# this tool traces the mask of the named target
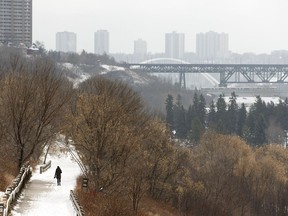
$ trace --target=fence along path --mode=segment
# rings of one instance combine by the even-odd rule
[[[75,215],[75,211],[73,207],[72,203],[70,199],[70,190],[73,190],[76,184],[76,178],[80,173],[80,169],[77,164],[73,161],[68,153],[60,153],[58,154],[52,154],[48,155],[47,161],[51,160],[51,168],[41,174],[40,173],[40,167],[39,165],[33,173],[31,178],[26,187],[23,191],[17,203],[12,210],[11,213],[12,216],[48,216],[55,215],[68,216]],[[57,166],[60,166],[62,173],[62,182],[61,186],[57,186],[56,178],[54,179],[55,170]]]

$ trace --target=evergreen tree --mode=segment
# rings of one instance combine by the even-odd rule
[[[250,111],[247,118],[247,130],[245,139],[246,139],[248,143],[252,144],[257,146],[262,145],[267,142],[265,131],[266,129],[266,124],[265,113],[267,113],[266,104],[262,100],[260,96],[257,96],[256,99],[255,103],[251,106]]]
[[[283,122],[282,121],[282,126],[284,130],[288,130],[288,99],[286,96],[284,103],[284,110],[282,116],[282,118],[281,118]]]
[[[284,102],[281,100],[280,100],[278,105],[277,105],[275,114],[276,116],[277,121],[279,122],[283,130],[288,130],[288,98],[286,98]]]
[[[192,129],[189,135],[189,140],[193,142],[193,143],[197,143],[199,142],[202,135],[204,131],[204,127],[203,126],[198,118],[194,118],[192,121]]]
[[[199,99],[198,112],[197,110],[199,117],[200,123],[201,123],[203,128],[205,128],[206,124],[207,113],[206,110],[206,102],[204,97],[203,94],[201,94]]]
[[[265,110],[265,112],[263,114],[265,117],[267,123],[270,122],[271,119],[275,119],[276,115],[276,107],[274,103],[275,102],[270,101],[272,102],[267,103]]]
[[[199,102],[198,95],[199,94],[195,93],[193,99],[193,104],[189,106],[187,113],[187,129],[189,132],[192,128],[192,123],[193,119],[197,117],[197,109]]]
[[[266,128],[265,120],[263,115],[259,115],[255,123],[254,133],[254,137],[253,144],[257,146],[260,146],[268,142],[267,141],[265,130]]]
[[[229,121],[227,121],[227,127],[229,131],[230,134],[235,134],[237,133],[237,129],[238,125],[237,126],[238,118],[238,106],[236,101],[237,99],[235,92],[232,92],[231,95],[230,99],[229,97],[229,102],[227,114],[227,119],[228,117]]]
[[[190,130],[191,132],[192,127],[192,123],[194,116],[195,118],[195,113],[192,105],[190,105],[187,112],[186,119],[186,124],[188,133]]]
[[[254,104],[253,104],[251,108],[253,112],[254,110],[258,115],[263,114],[265,114],[266,110],[266,105],[265,103],[260,96],[256,96],[256,100]]]
[[[193,102],[193,104],[190,110],[191,114],[191,120],[193,120],[193,118],[198,118],[198,119],[202,126],[203,127],[205,128],[206,122],[206,114],[207,116],[206,109],[206,102],[204,96],[201,94],[199,98],[196,92],[194,95]]]
[[[189,122],[190,127],[188,128],[189,130],[187,131],[190,131],[189,138],[192,142],[198,142],[205,129],[206,119],[206,104],[204,96],[201,94],[199,98],[196,92],[194,95],[193,101],[193,105],[189,107],[187,119]]]
[[[174,120],[173,101],[174,99],[172,95],[168,94],[166,101],[166,122],[172,132],[173,128],[174,130]]]
[[[186,112],[182,104],[182,97],[179,95],[178,95],[176,100],[176,104],[174,106],[174,125],[176,133],[176,137],[182,139],[186,138],[187,136],[187,131],[186,116]]]
[[[228,134],[227,117],[227,109],[226,111],[227,105],[225,101],[224,96],[225,95],[220,94],[220,95],[217,101],[216,106],[217,109],[216,114],[216,121],[217,121],[216,125],[218,132],[226,134],[227,132]]]
[[[216,119],[217,115],[216,117],[216,112],[215,108],[216,109],[214,101],[212,100],[210,104],[210,106],[208,114],[208,119],[207,117],[208,122],[208,124],[207,122],[209,128],[211,129],[216,128],[217,121]]]
[[[194,107],[198,107],[199,103],[199,101],[198,94],[196,93],[194,93],[193,101],[193,105]]]
[[[241,107],[238,112],[238,116],[237,129],[237,135],[241,137],[243,137],[243,131],[245,124],[247,116],[247,111],[244,103],[242,103]]]

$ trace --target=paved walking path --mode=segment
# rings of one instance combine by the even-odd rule
[[[77,164],[73,161],[68,153],[63,153],[56,155],[48,155],[47,161],[52,160],[51,168],[42,174],[40,174],[40,166],[37,166],[35,171],[34,171],[30,180],[26,187],[22,192],[21,196],[17,202],[17,203],[11,212],[11,216],[66,216],[70,216],[75,214],[69,195],[70,195],[70,190],[73,190],[76,184],[76,178],[80,173],[80,169]],[[62,173],[62,185],[57,187],[57,182],[54,178],[55,171],[57,166],[60,166]]]

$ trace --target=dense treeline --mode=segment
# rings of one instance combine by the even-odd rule
[[[91,184],[88,191],[78,188],[78,195],[88,215],[137,215],[150,215],[142,209],[142,198],[147,196],[171,204],[181,215],[287,215],[287,182],[287,150],[280,146],[274,145],[264,145],[254,148],[238,136],[231,135],[227,132],[216,133],[216,128],[228,128],[223,121],[224,126],[214,126],[211,132],[205,125],[198,130],[203,131],[199,136],[198,144],[191,148],[177,146],[170,137],[169,130],[162,122],[148,115],[138,95],[127,86],[121,83],[108,81],[100,77],[95,77],[80,85],[77,98],[71,105],[70,123],[67,128],[67,135],[71,136],[86,168],[86,177],[90,178]],[[207,120],[201,121],[201,116],[206,117],[206,111],[199,106],[191,106],[191,110],[198,110],[196,124],[206,124]],[[187,118],[183,113],[184,109],[178,96],[176,106],[179,118]],[[256,108],[259,101],[264,105],[259,96],[249,112],[260,112]],[[216,106],[223,105],[223,96]],[[201,105],[205,103],[201,95],[199,99]],[[220,110],[227,115],[229,108]],[[215,110],[215,116],[221,115]],[[167,103],[172,100],[170,95]],[[198,101],[196,96],[193,101]]]
[[[110,56],[105,53],[102,55],[95,54],[91,53],[89,53],[84,50],[80,54],[72,52],[63,52],[51,50],[46,50],[44,45],[41,42],[37,41],[35,45],[38,49],[38,51],[34,51],[30,54],[35,55],[39,55],[44,56],[49,58],[55,62],[60,63],[70,63],[75,65],[79,65],[81,64],[86,65],[90,65],[99,66],[99,63],[112,65],[116,65],[118,64],[113,57]]]
[[[56,62],[60,62],[69,63],[76,65],[82,64],[86,65],[90,65],[99,66],[100,61],[102,65],[103,64],[115,65],[119,64],[115,61],[115,59],[104,53],[103,55],[100,55],[89,53],[83,50],[81,53],[82,54],[74,53],[65,53],[57,51],[46,51],[46,55],[50,58]]]
[[[1,129],[0,144],[1,152],[0,156],[1,164],[1,190],[4,190],[16,174],[21,166],[28,161],[32,163],[37,161],[42,153],[44,148],[50,145],[57,134],[61,133],[67,135],[67,140],[72,139],[81,159],[80,164],[90,181],[88,194],[103,188],[103,193],[98,193],[87,203],[95,206],[97,212],[107,215],[118,211],[117,215],[134,215],[138,211],[141,198],[147,194],[156,199],[171,199],[174,189],[171,185],[176,185],[180,175],[184,171],[178,170],[185,158],[186,153],[178,149],[170,141],[169,133],[164,123],[149,114],[138,94],[125,84],[104,79],[100,77],[96,77],[80,85],[78,89],[73,89],[73,85],[65,78],[51,59],[46,56],[24,57],[13,51],[1,53],[0,99],[1,105],[0,114],[1,118],[0,125]],[[101,203],[96,198],[105,194],[103,201],[107,200],[105,208],[101,208]],[[93,212],[95,209],[88,206],[89,211]],[[117,203],[123,204],[117,209]],[[116,202],[114,206],[110,206],[112,202]]]
[[[138,94],[124,83],[105,79],[101,77],[94,77],[84,82],[75,90],[51,59],[46,57],[27,58],[13,53],[1,53],[0,63],[0,163],[0,186],[2,191],[16,173],[20,166],[27,161],[32,162],[38,160],[44,148],[50,145],[57,134],[65,134],[68,144],[73,144],[81,160],[79,164],[83,171],[83,176],[79,177],[77,194],[85,210],[86,215],[117,216],[141,215],[145,216],[153,214],[168,215],[152,209],[145,205],[145,199],[151,199],[173,207],[173,215],[200,216],[237,215],[250,216],[275,215],[280,216],[288,215],[287,206],[288,198],[288,151],[281,146],[272,143],[283,143],[283,131],[287,129],[287,100],[278,104],[265,104],[258,96],[255,103],[248,111],[244,105],[237,106],[235,94],[231,95],[230,101],[227,105],[222,94],[216,103],[212,102],[208,112],[204,97],[195,93],[192,105],[186,110],[183,105],[182,98],[178,96],[175,103],[172,96],[168,95],[166,102],[167,113],[166,123],[149,111]],[[195,144],[187,147],[178,145],[171,135],[171,131],[177,131],[173,135],[184,140],[189,139]],[[84,176],[89,178],[89,187],[86,191],[81,188],[81,180]]]
[[[187,139],[193,143],[198,143],[201,136],[208,128],[222,134],[236,135],[242,138],[250,144],[256,146],[260,146],[269,143],[285,143],[286,133],[288,127],[288,100],[286,97],[285,101],[280,100],[276,105],[272,102],[266,104],[261,98],[260,96],[257,96],[254,104],[248,108],[244,104],[238,105],[235,93],[232,93],[227,104],[224,99],[224,95],[220,95],[216,102],[212,101],[209,107],[206,104],[205,99],[202,94],[199,95],[195,92],[193,99],[193,104],[186,109],[184,108],[181,96],[177,95],[175,102],[173,95],[168,95],[166,99],[166,122],[169,126],[172,133],[174,133],[175,137],[181,139]]]
[[[197,146],[193,148],[190,169],[191,184],[189,186],[185,185],[181,192],[181,210],[188,215],[236,215],[234,216],[243,215],[288,215],[287,208],[287,166],[288,151],[281,146],[277,145],[268,145],[257,148],[253,148],[238,137],[229,135],[222,135],[211,132],[205,132]]]
[[[168,130],[163,122],[150,116],[146,110],[139,95],[126,85],[122,83],[106,80],[100,77],[95,77],[79,85],[78,96],[71,105],[71,113],[68,117],[69,122],[66,129],[67,134],[73,141],[85,166],[85,174],[90,180],[90,184],[89,193],[81,193],[85,201],[83,204],[89,215],[117,215],[134,215],[138,211],[140,200],[145,194],[149,194],[156,199],[164,199],[171,200],[177,183],[180,176],[185,174],[183,169],[179,169],[184,163],[187,157],[187,152],[177,148],[170,140]],[[111,208],[111,202],[116,199],[121,203],[121,206],[116,205]]]

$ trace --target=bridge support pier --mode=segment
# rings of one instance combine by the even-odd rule
[[[221,83],[217,86],[220,87],[227,87],[227,83]]]
[[[219,87],[227,87],[227,84],[225,78],[225,73],[220,73],[220,82],[218,86]]]
[[[184,87],[182,88],[186,89],[186,82],[185,73],[184,72],[180,72],[179,77],[179,81],[180,87]]]

